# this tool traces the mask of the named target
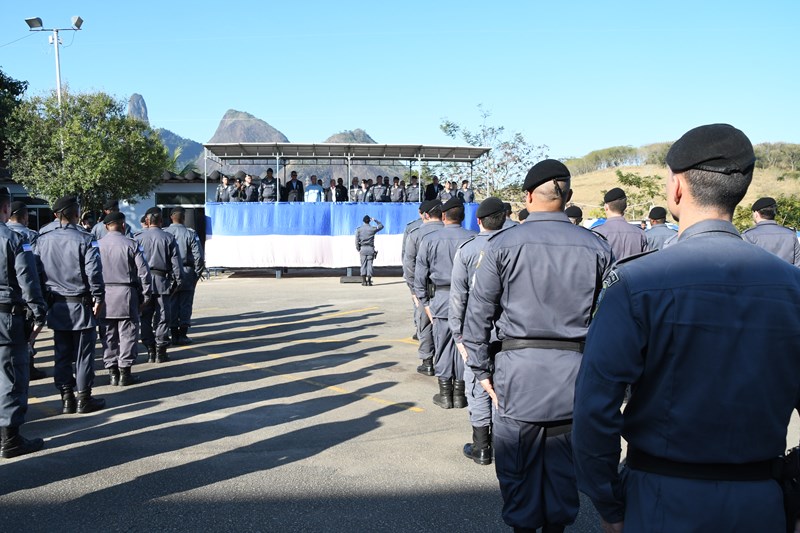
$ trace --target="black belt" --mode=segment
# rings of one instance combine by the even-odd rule
[[[446,284],[448,285],[437,285],[435,286],[436,290],[450,290],[451,286],[452,285]]]
[[[545,423],[537,424],[545,429],[545,434],[546,438],[554,437],[565,434],[570,433],[572,429],[572,419],[567,421],[563,421],[551,423]]]
[[[14,315],[25,315],[27,311],[26,305],[22,304],[8,304],[0,303],[0,312],[9,314]]]
[[[526,348],[547,349],[553,349],[571,351],[583,353],[585,346],[585,342],[581,341],[571,341],[555,339],[531,339],[507,338],[502,341],[502,351],[522,349]]]
[[[79,303],[85,305],[90,305],[94,302],[90,296],[65,296],[54,293],[50,293],[50,297],[51,301],[56,302],[60,302]]]
[[[152,274],[161,277],[166,277],[168,276],[168,272],[164,270],[156,269],[152,268],[150,269]]]
[[[782,460],[778,458],[762,461],[738,464],[728,463],[686,463],[653,456],[629,446],[626,461],[628,467],[635,470],[666,476],[699,480],[724,481],[760,481],[780,478],[782,470]]]

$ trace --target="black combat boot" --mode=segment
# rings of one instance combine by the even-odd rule
[[[463,408],[467,407],[467,399],[465,395],[465,382],[462,380],[454,380],[453,397],[453,408]]]
[[[12,458],[31,453],[41,450],[44,445],[44,441],[40,438],[28,440],[19,434],[19,427],[10,426],[0,428],[0,457],[5,458]]]
[[[362,276],[362,281],[361,285],[363,286],[367,286],[367,278],[366,276]]]
[[[127,386],[139,383],[140,379],[139,377],[132,374],[131,371],[131,367],[124,367],[120,369],[120,373],[119,386]]]
[[[426,358],[422,360],[421,364],[417,368],[417,372],[423,375],[430,376],[435,376],[432,358],[431,356],[430,358]]]
[[[91,389],[86,389],[88,390],[78,392],[77,397],[77,412],[81,414],[86,414],[101,410],[105,407],[105,399],[96,398],[91,396]]]
[[[179,331],[179,336],[180,344],[184,345],[193,343],[192,342],[192,340],[187,336],[189,327],[187,326],[180,326]]]
[[[443,378],[438,378],[439,393],[433,396],[433,403],[438,406],[444,409],[449,409],[453,408],[453,383],[452,378],[445,379]]]
[[[172,327],[174,328],[170,328],[170,330],[171,344],[174,346],[178,346],[182,344],[180,336],[179,328],[177,327]]]
[[[73,387],[62,387],[61,391],[62,403],[62,414],[72,414],[76,413],[77,405],[76,398],[72,388]]]
[[[463,452],[465,456],[480,465],[490,465],[492,462],[492,452],[490,432],[490,426],[478,427],[473,426],[472,431],[472,443],[468,443],[464,445]]]
[[[372,276],[368,276],[367,278],[367,282],[368,286],[373,286]]]
[[[167,354],[167,345],[161,346],[156,346],[156,354],[155,363],[164,363],[170,360]]]
[[[120,371],[117,365],[115,365],[108,368],[110,379],[110,386],[118,386],[120,383]]]
[[[147,362],[150,363],[155,363],[156,361],[156,346],[154,345],[146,345],[148,356]]]

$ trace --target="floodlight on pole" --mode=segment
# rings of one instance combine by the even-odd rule
[[[68,28],[44,28],[42,20],[40,17],[24,19],[26,23],[29,27],[30,31],[50,31],[54,32],[49,41],[54,45],[55,51],[56,73],[56,80],[57,84],[56,89],[59,108],[61,107],[61,82],[60,69],[59,46],[61,44],[58,33],[60,31],[79,31],[83,23],[83,19],[79,16],[75,16],[71,18],[72,27]]]

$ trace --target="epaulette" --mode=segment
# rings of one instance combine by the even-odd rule
[[[651,250],[632,255],[617,261],[616,261],[614,265],[615,267],[629,262],[642,257],[656,252],[658,250]]]
[[[459,250],[463,247],[468,243],[476,239],[477,235],[473,235],[473,236],[469,238],[465,241],[457,246],[457,250]]]
[[[608,242],[608,238],[602,234],[601,234],[597,232],[593,229],[583,228],[591,232],[596,236],[599,238],[603,239],[604,241]]]
[[[511,226],[510,226],[506,228],[502,228],[496,231],[489,236],[488,239],[491,240],[497,236],[507,231],[520,226],[519,224]]]

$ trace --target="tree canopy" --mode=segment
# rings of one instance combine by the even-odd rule
[[[43,196],[52,200],[67,194],[78,194],[84,208],[97,209],[108,199],[133,199],[148,195],[159,182],[162,174],[171,165],[168,153],[159,137],[145,123],[127,116],[124,103],[103,92],[76,94],[63,90],[61,109],[54,93],[44,97],[38,96],[24,100],[11,115],[11,147],[10,166],[15,180],[25,186],[32,195]]]
[[[16,80],[8,76],[0,70],[0,168],[5,168],[7,164],[10,130],[9,120],[14,110],[21,103],[23,95],[27,87],[27,82]]]

